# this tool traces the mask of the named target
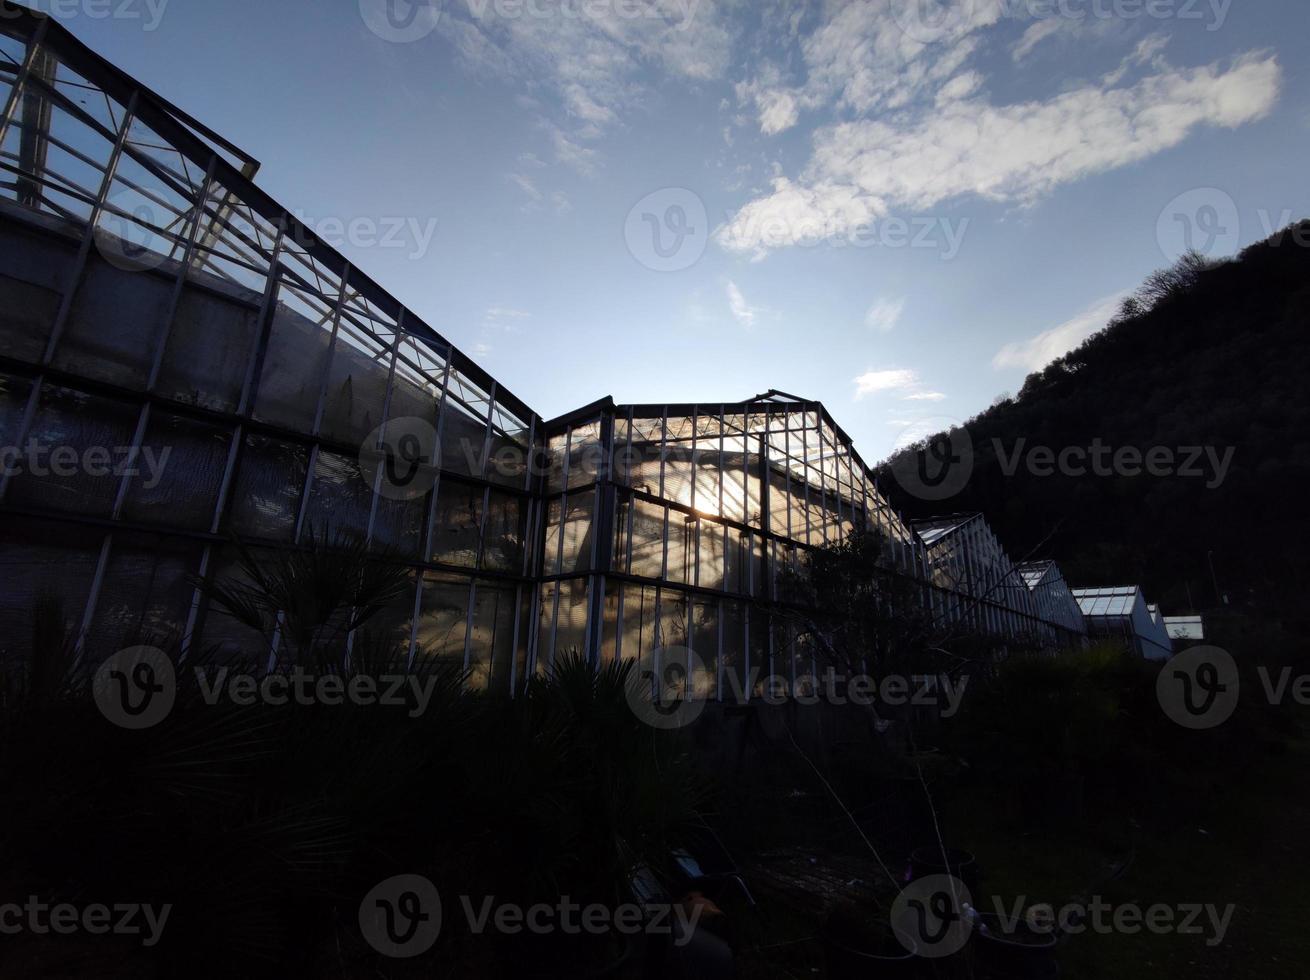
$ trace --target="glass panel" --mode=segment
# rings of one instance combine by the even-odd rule
[[[566,655],[583,655],[586,651],[586,633],[588,610],[588,579],[581,578],[563,581],[560,585],[561,591],[559,609],[559,622],[556,636],[555,657],[556,662]]]
[[[42,387],[38,408],[20,466],[24,472],[14,477],[8,496],[11,501],[37,507],[69,511],[98,516],[110,516],[118,491],[140,411],[137,406],[48,384]]]
[[[463,666],[470,594],[470,580],[457,576],[428,573],[423,578],[423,590],[417,636],[416,662],[441,662]]]
[[[490,494],[489,506],[487,511],[482,563],[483,569],[491,569],[519,574],[522,570],[524,553],[524,513],[521,499],[513,495],[492,490]]]
[[[143,387],[152,361],[156,339],[160,334],[170,306],[173,287],[172,281],[144,272],[130,272],[114,267],[92,251],[85,274],[75,297],[64,332],[59,340],[54,361],[55,366],[72,373],[132,388]]]
[[[288,541],[293,536],[308,467],[309,449],[305,446],[260,435],[251,434],[246,436],[232,490],[232,526],[238,533],[261,538]]]
[[[76,252],[66,245],[8,229],[0,231],[0,310],[0,346],[8,356],[32,363],[38,363],[43,356],[58,312],[63,286],[70,275]]]
[[[447,400],[441,431],[441,456],[443,469],[463,475],[479,476],[482,472],[484,456],[486,449],[487,425],[485,420],[473,418],[452,400]]]
[[[104,536],[102,532],[73,525],[32,520],[28,518],[4,517],[0,519],[0,623],[0,657],[8,666],[27,661],[33,651],[38,619],[38,602],[44,599],[52,603],[50,619],[56,631],[61,630],[71,653],[71,643],[80,627]],[[59,638],[42,632],[41,643],[46,652]]]
[[[19,461],[17,441],[21,429],[22,421],[32,388],[32,382],[28,379],[10,375],[0,374],[0,451],[8,454],[0,457],[0,476],[10,465],[16,465]]]
[[[440,484],[433,528],[430,561],[473,568],[477,566],[483,509],[484,492],[482,488],[465,485],[453,480],[445,480]]]
[[[206,531],[210,528],[229,453],[232,436],[231,431],[170,414],[154,412],[151,417],[132,481],[123,515],[126,519],[146,523],[165,523],[171,526]]]
[[[202,289],[188,285],[184,288],[166,346],[160,375],[155,390],[166,397],[212,410],[230,412],[237,410],[251,359],[258,321],[258,309],[235,300],[222,298]]]
[[[470,646],[470,672],[469,685],[472,689],[506,693],[510,688],[510,661],[513,649],[515,606],[515,589],[490,582],[478,581],[473,610],[473,629]]]
[[[572,489],[596,482],[604,461],[601,440],[601,424],[598,420],[573,429],[569,450],[568,479],[568,487]]]
[[[366,534],[373,495],[356,459],[321,450],[318,454],[303,534],[333,534],[348,532],[362,537]]]
[[[171,650],[180,642],[195,592],[192,576],[199,568],[200,547],[190,542],[153,536],[120,534],[115,536],[85,648],[90,663],[97,663],[126,647],[145,644]]]
[[[655,579],[662,578],[664,551],[664,526],[665,508],[645,500],[636,500],[634,504],[630,574]]]
[[[594,491],[585,491],[568,497],[563,532],[563,552],[559,574],[590,570],[592,566],[592,514],[594,499]]]
[[[431,496],[430,494],[409,500],[399,500],[384,496],[378,497],[373,529],[373,542],[376,547],[391,551],[404,558],[414,558],[419,555]]]
[[[236,621],[216,603],[206,599],[198,646],[203,660],[220,664],[240,664],[262,669],[266,666],[271,652],[268,642],[261,633]],[[250,580],[238,566],[236,552],[226,549],[216,559],[212,573],[212,581],[227,584],[240,583],[249,586]]]
[[[391,359],[390,349],[382,341],[367,334],[343,316],[329,370],[324,414],[321,430],[324,436],[354,445],[361,442],[381,423]]]
[[[696,670],[693,679],[693,692],[695,697],[706,699],[716,697],[718,692],[718,678],[719,610],[717,600],[696,600],[692,606],[692,624],[690,632],[690,647],[695,656]]]
[[[283,283],[280,287],[255,405],[256,418],[304,432],[311,431],[319,398],[331,337],[332,313],[321,298]]]

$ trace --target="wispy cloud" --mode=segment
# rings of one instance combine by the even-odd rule
[[[1121,292],[1099,301],[1066,322],[1026,340],[1007,344],[993,357],[992,364],[995,369],[1020,368],[1028,372],[1038,371],[1078,346],[1090,336],[1104,327],[1115,314],[1121,302],[1129,294]]]
[[[461,63],[475,73],[521,83],[527,91],[547,89],[551,95],[538,103],[541,119],[547,126],[555,159],[589,175],[598,165],[598,151],[591,145],[641,103],[650,91],[649,70],[656,69],[668,77],[694,82],[721,77],[728,67],[732,38],[716,5],[682,0],[644,0],[633,14],[632,4],[560,3],[556,0],[540,0],[522,5],[515,16],[502,15],[485,4],[446,4],[440,30],[453,46]]]
[[[859,401],[871,396],[884,395],[894,395],[905,401],[935,402],[943,400],[947,397],[944,393],[927,389],[916,370],[901,368],[893,368],[868,371],[854,379],[855,389],[854,399]]]
[[[869,370],[853,380],[856,386],[855,399],[861,400],[869,396],[890,392],[904,392],[919,384],[917,372],[908,369]]]
[[[881,299],[870,307],[865,317],[865,323],[867,327],[880,332],[889,332],[897,326],[904,311],[906,303],[904,299]]]
[[[757,316],[764,311],[764,308],[754,306],[748,303],[742,292],[735,282],[729,280],[726,285],[726,292],[730,310],[733,316],[743,327],[750,329],[754,327]]]
[[[833,4],[828,20],[802,42],[804,78],[789,84],[779,68],[765,63],[752,80],[737,85],[738,102],[754,109],[762,133],[769,134],[794,125],[802,113],[823,110],[837,119],[813,130],[811,157],[798,174],[776,173],[770,190],[745,203],[715,232],[725,249],[762,256],[767,250],[819,238],[843,236],[894,212],[925,211],[967,196],[1029,207],[1064,185],[1135,163],[1177,146],[1202,126],[1234,128],[1264,118],[1275,106],[1282,84],[1282,68],[1272,52],[1249,51],[1229,60],[1188,68],[1171,67],[1161,53],[1166,38],[1158,34],[1144,39],[1115,72],[1070,90],[1023,102],[997,105],[987,94],[984,75],[969,66],[980,49],[982,32],[999,23],[1001,4],[988,1],[957,5],[939,36],[916,41],[896,22],[893,3]],[[1010,53],[1019,60],[1063,28],[1052,18],[1033,25]]]

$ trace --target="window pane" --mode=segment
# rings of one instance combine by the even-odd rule
[[[477,566],[483,505],[484,489],[461,484],[454,480],[444,480],[439,487],[436,513],[434,519],[430,561],[472,568]]]
[[[185,403],[219,411],[236,411],[251,359],[258,318],[258,309],[247,304],[217,296],[205,290],[189,285],[184,288],[177,314],[171,327],[156,389],[162,395]]]
[[[309,449],[305,446],[252,434],[246,437],[233,487],[232,520],[234,529],[241,534],[276,540],[290,540],[293,535],[308,466]]]
[[[153,358],[154,347],[168,313],[173,290],[173,282],[146,272],[128,272],[110,265],[92,251],[85,275],[74,300],[67,323],[56,350],[55,366],[73,373],[129,387],[143,387]]]
[[[125,519],[146,523],[158,523],[195,530],[208,530],[211,526],[225,468],[227,464],[232,435],[230,431],[170,414],[154,412],[151,417],[124,510]]]
[[[15,477],[8,495],[12,501],[32,506],[109,517],[121,482],[121,473],[130,451],[140,409],[134,405],[48,384],[43,387],[29,439],[36,449],[19,461],[24,473]]]
[[[126,647],[144,644],[172,650],[180,641],[195,592],[192,576],[199,568],[200,546],[176,539],[117,534],[114,539],[91,626],[86,639],[86,652],[90,663],[97,663]]]

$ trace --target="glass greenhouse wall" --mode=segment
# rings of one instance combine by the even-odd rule
[[[805,670],[812,655],[773,613],[779,570],[859,527],[882,532],[888,564],[916,582],[930,608],[997,633],[1062,641],[1071,624],[1046,621],[985,525],[967,530],[968,561],[928,557],[918,536],[894,513],[847,438],[821,405],[774,392],[734,404],[620,407],[606,400],[549,423],[254,186],[255,161],[89,51],[56,23],[6,4],[0,39],[0,445],[7,453],[0,485],[0,643],[9,658],[30,651],[36,605],[44,600],[92,663],[143,637],[221,657],[278,655],[254,634],[207,604],[202,582],[236,577],[235,536],[258,548],[295,547],[325,529],[352,533],[409,564],[411,589],[376,622],[408,656],[464,664],[475,687],[509,691],[572,649],[602,661],[620,657],[648,661],[666,647],[690,648],[701,665],[696,688],[707,697],[750,669]],[[422,494],[383,495],[367,464],[389,427],[418,418],[439,434]]]

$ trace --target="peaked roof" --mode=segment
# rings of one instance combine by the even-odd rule
[[[1126,586],[1080,589],[1071,590],[1085,616],[1098,617],[1121,617],[1131,615],[1134,606],[1141,596],[1141,588],[1135,585]]]
[[[927,547],[934,546],[970,522],[981,517],[981,513],[976,513],[948,515],[941,517],[915,521],[910,525]]]
[[[1054,560],[1043,560],[1023,563],[1017,566],[1016,570],[1030,590],[1035,589],[1043,580],[1052,569],[1056,567]]]

